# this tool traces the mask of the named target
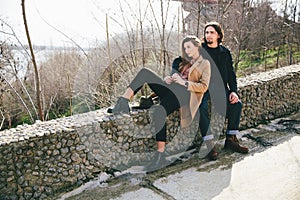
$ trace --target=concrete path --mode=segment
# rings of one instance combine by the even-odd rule
[[[184,200],[208,200],[212,199],[219,200],[246,200],[250,199],[261,200],[281,200],[283,199],[296,200],[300,199],[300,134],[299,113],[295,113],[297,114],[287,118],[278,119],[267,125],[262,125],[257,128],[246,130],[241,132],[243,135],[250,134],[255,137],[259,137],[273,144],[274,145],[265,147],[253,140],[243,137],[241,138],[242,143],[250,147],[250,154],[243,155],[222,150],[224,139],[218,140],[218,146],[220,150],[220,155],[217,161],[209,161],[205,159],[200,159],[197,154],[188,154],[187,159],[183,159],[179,162],[173,165],[150,174],[138,173],[122,173],[113,178],[102,181],[98,179],[60,197],[60,199],[85,199],[118,200]]]
[[[243,160],[233,164],[232,168],[226,169],[219,168],[208,172],[198,171],[199,167],[193,167],[178,173],[173,174],[159,179],[154,182],[154,186],[170,196],[174,199],[181,200],[208,200],[212,199],[219,200],[240,200],[259,199],[263,200],[270,199],[276,199],[280,200],[284,199],[295,200],[300,199],[300,136],[296,136],[277,146],[271,148],[261,153],[257,153],[252,156],[245,157]],[[146,199],[150,200],[164,199],[163,197],[149,189],[142,188],[136,191],[126,193],[115,200],[121,200]]]

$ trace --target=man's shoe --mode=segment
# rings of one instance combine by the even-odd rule
[[[226,138],[224,148],[227,149],[234,151],[234,152],[243,153],[245,154],[249,152],[249,149],[246,147],[244,147],[240,145],[238,140],[236,136],[234,135],[226,135]]]
[[[153,159],[152,159],[151,163],[150,163],[146,166],[145,167],[145,171],[148,172],[152,172],[165,167],[167,166],[169,162],[166,159],[166,157],[165,152],[160,152],[156,151],[156,152]]]
[[[129,101],[130,100],[123,97],[119,97],[119,99],[117,101],[116,105],[112,108],[108,108],[107,112],[110,113],[118,114],[119,113],[128,113],[130,112],[130,108],[128,103]]]
[[[210,160],[215,161],[213,160],[217,160],[218,154],[218,153],[215,147],[213,140],[212,139],[210,140],[205,141],[205,143],[207,147],[207,148],[209,151],[208,155],[207,153],[207,158]]]

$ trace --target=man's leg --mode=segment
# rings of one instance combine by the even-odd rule
[[[244,153],[248,153],[248,151],[249,151],[247,147],[240,146],[239,142],[236,136],[239,132],[239,126],[242,109],[242,104],[239,100],[239,102],[235,104],[228,104],[227,107],[227,112],[226,116],[228,119],[228,123],[226,135],[225,146],[226,149],[229,149],[235,152]]]

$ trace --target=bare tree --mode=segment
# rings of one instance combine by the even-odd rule
[[[236,42],[236,49],[235,53],[234,68],[236,72],[238,69],[238,65],[240,61],[240,56],[242,48],[244,37],[245,39],[245,35],[248,35],[247,30],[244,29],[245,26],[244,25],[246,20],[245,19],[246,16],[249,9],[249,5],[253,2],[251,1],[249,2],[248,0],[244,0],[241,2],[241,6],[239,11],[236,11],[236,17],[234,23],[236,24],[234,33],[235,31],[234,37],[233,37]],[[228,7],[225,8],[228,9]],[[232,1],[231,2],[232,4]]]
[[[13,75],[9,79],[15,78],[20,84],[22,88],[23,92],[25,92],[26,96],[27,97],[35,115],[36,117],[38,114],[35,105],[26,87],[23,82],[22,77],[20,77],[19,72],[20,71],[24,70],[24,66],[19,66],[19,61],[17,60],[12,52],[12,50],[7,43],[8,42],[3,42],[0,44],[1,48],[1,64],[0,68],[4,67],[8,72],[5,74],[9,74]],[[4,20],[0,19],[1,23],[1,25],[6,27],[7,29],[8,27],[8,31],[0,31],[1,32],[6,35],[10,36],[16,39],[18,45],[17,49],[21,48],[21,51],[17,51],[23,55],[25,59],[30,56],[25,47],[21,42],[17,36],[13,28],[7,23]],[[32,123],[34,120],[32,117],[31,119]],[[28,110],[26,111],[30,112],[32,111]],[[31,114],[27,113],[31,116],[33,115]],[[7,68],[10,67],[10,69]],[[25,100],[22,101],[25,102]]]
[[[35,76],[36,90],[36,96],[38,111],[40,120],[44,121],[44,116],[42,107],[41,96],[40,81],[39,77],[39,73],[35,58],[35,54],[34,54],[32,45],[29,32],[26,16],[25,7],[25,0],[22,0],[21,6],[22,4],[22,10],[24,25],[29,47],[31,55],[31,59],[34,67]]]
[[[284,6],[283,15],[282,19],[280,23],[280,39],[281,37],[280,43],[278,47],[276,59],[276,67],[277,69],[280,65],[280,52],[282,49],[282,48],[286,41],[287,33],[285,30],[288,20],[288,11],[287,13],[288,7],[288,0],[285,0],[284,2]]]
[[[48,54],[49,59],[48,59],[40,64],[41,66],[40,73],[42,94],[44,105],[45,120],[59,117],[65,115],[71,115],[73,112],[73,98],[77,95],[74,90],[74,82],[79,81],[75,79],[82,77],[76,77],[79,68],[81,67],[85,57],[74,49],[66,49],[64,50],[58,51]],[[33,80],[27,80],[33,82]]]
[[[119,1],[121,20],[107,14],[106,19],[106,40],[96,48],[86,51],[76,44],[78,49],[82,51],[84,55],[72,51],[58,52],[52,55],[44,63],[36,63],[27,24],[25,12],[25,0],[22,0],[23,18],[30,52],[25,51],[30,60],[31,75],[26,75],[26,81],[15,75],[16,82],[11,83],[7,77],[2,78],[4,91],[9,89],[11,93],[5,92],[1,93],[0,117],[10,120],[8,114],[12,109],[14,113],[21,111],[14,107],[9,108],[7,102],[18,99],[18,104],[22,109],[22,114],[26,113],[32,122],[37,117],[43,120],[59,117],[77,112],[80,105],[86,105],[84,111],[92,110],[95,103],[94,107],[107,107],[114,96],[119,95],[121,90],[115,87],[125,87],[141,67],[152,67],[163,76],[167,73],[174,57],[180,54],[180,41],[185,34],[194,34],[200,37],[204,24],[209,20],[216,20],[220,22],[225,30],[225,45],[234,51],[233,55],[236,72],[244,59],[244,55],[253,59],[249,66],[256,70],[255,61],[260,64],[263,59],[265,71],[269,66],[267,59],[269,50],[278,47],[277,60],[277,66],[281,65],[283,53],[285,56],[284,64],[295,62],[295,44],[300,50],[299,26],[296,22],[299,14],[296,7],[300,0],[294,0],[292,5],[289,0],[285,0],[283,13],[287,14],[281,18],[274,14],[266,0],[262,0],[256,5],[254,0],[223,0],[209,1],[217,4],[206,4],[199,0],[182,2],[187,4],[180,9],[189,8],[190,15],[184,20],[183,10],[178,10],[177,15],[172,18],[170,11],[171,0],[149,1],[140,1],[135,5],[131,5],[129,1]],[[123,29],[125,34],[117,34],[113,35],[112,22],[117,24]],[[188,32],[184,32],[188,20],[194,20],[190,25]],[[13,61],[9,65],[16,75],[15,65]],[[50,26],[65,36],[67,36],[46,22]],[[32,100],[30,95],[36,96],[36,100]],[[111,75],[109,79],[104,78],[107,74]]]
[[[108,67],[111,68],[112,61],[111,52],[110,42],[109,33],[109,29],[108,16],[106,13],[106,33],[107,47],[107,51],[109,62],[109,63]],[[110,77],[110,81],[113,85],[115,82],[114,72],[112,69],[111,72]]]
[[[293,49],[296,49],[295,46],[297,43],[297,37],[300,38],[298,29],[299,30],[297,26],[297,11],[300,15],[300,12],[299,0],[295,0],[293,3],[293,1],[289,3],[290,15],[290,22],[288,28],[290,31],[288,35],[289,37],[287,38],[288,50],[288,63],[291,64],[292,64],[297,61],[295,60],[294,59],[294,55],[293,55],[295,50]],[[298,8],[299,10],[297,10]],[[298,20],[299,22],[299,19]],[[299,46],[298,47],[299,49]]]

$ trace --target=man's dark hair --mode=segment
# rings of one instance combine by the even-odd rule
[[[224,32],[221,26],[218,22],[213,21],[211,22],[206,23],[205,27],[204,28],[204,38],[203,38],[205,42],[207,42],[205,38],[205,32],[207,28],[208,27],[210,26],[214,28],[217,33],[218,33],[220,37],[218,39],[218,44],[222,43],[223,41],[224,36]]]

